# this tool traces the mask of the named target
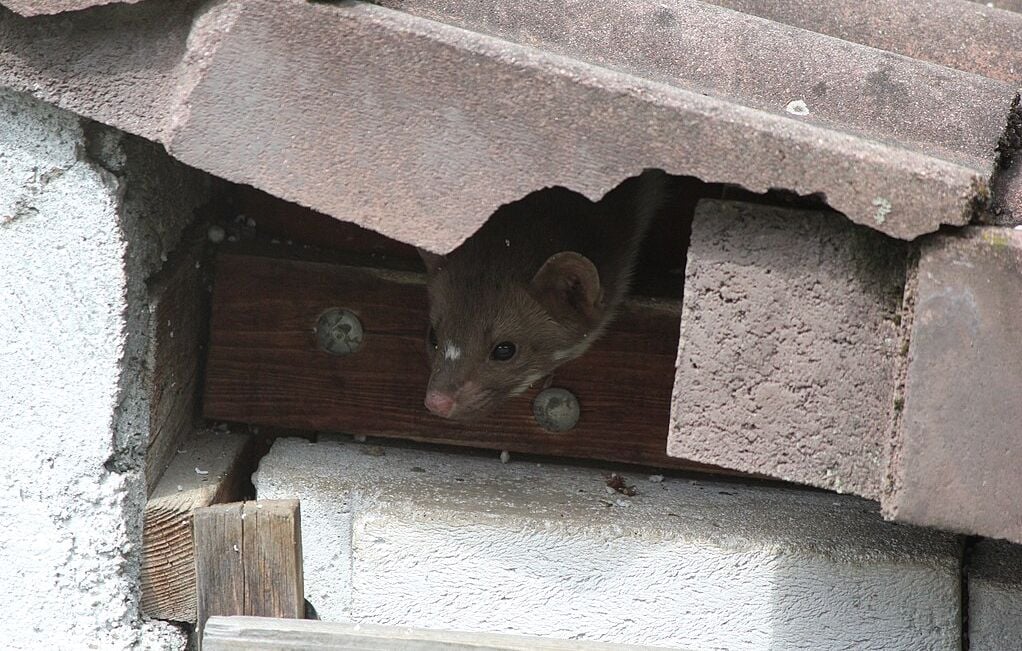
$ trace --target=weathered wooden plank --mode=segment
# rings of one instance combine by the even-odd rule
[[[150,426],[150,433],[145,466],[147,489],[151,495],[164,470],[171,462],[182,439],[190,433],[197,410],[196,401],[199,391],[200,336],[204,319],[206,295],[203,280],[204,271],[199,265],[206,236],[204,232],[190,233],[165,267],[149,284],[151,303],[149,331],[151,339],[146,367],[151,375]]]
[[[205,621],[212,615],[224,615],[245,614],[244,590],[243,531],[243,503],[238,502],[195,509],[193,520],[195,551],[197,616],[196,633],[198,639],[202,640]]]
[[[248,436],[212,431],[201,431],[181,443],[172,451],[176,454],[147,502],[144,517],[142,564],[141,569],[141,608],[146,617],[191,622],[196,620],[195,563],[192,527],[193,509],[241,499],[243,490],[242,485],[250,473],[252,462],[249,453],[250,441]]]
[[[202,639],[206,620],[212,615],[247,615],[261,617],[299,618],[304,616],[305,607],[300,524],[300,508],[297,500],[265,500],[233,503],[202,508],[195,511],[193,522],[195,545],[197,612],[196,630],[198,639]]]
[[[499,413],[473,426],[433,417],[422,405],[428,373],[423,344],[428,308],[421,275],[225,252],[217,262],[204,406],[207,417],[282,427],[334,431],[525,452],[672,467],[708,468],[665,456],[665,448],[680,316],[676,302],[630,301],[610,331],[586,355],[560,368],[553,383],[576,394],[583,412],[574,430],[554,435],[534,423],[531,402],[538,388],[509,402]],[[361,351],[341,358],[318,350],[314,330],[320,313],[334,306],[347,308],[358,314],[366,333]]]
[[[203,640],[203,648],[207,651],[479,651],[650,651],[663,647],[640,646],[474,632],[461,632],[366,624],[249,617],[217,617],[208,619]]]
[[[305,610],[300,515],[298,500],[262,500],[244,503],[243,515],[244,519],[243,558],[245,570],[245,583],[244,588],[245,614],[266,617],[303,618]]]

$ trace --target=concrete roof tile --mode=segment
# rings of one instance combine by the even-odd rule
[[[27,91],[71,110],[164,143],[172,154],[192,165],[435,251],[450,250],[473,232],[496,207],[543,186],[562,183],[594,198],[646,166],[761,191],[776,187],[821,196],[852,220],[908,240],[946,224],[965,224],[987,200],[1022,55],[1014,43],[1022,15],[962,0],[924,0],[925,9],[892,0],[875,0],[854,14],[835,0],[818,3],[679,0],[667,6],[652,0],[500,3],[439,0],[386,0],[391,8],[362,3],[314,4],[296,0],[221,0],[209,4],[148,2],[28,19],[0,10],[0,85]]]
[[[23,16],[50,15],[73,11],[77,11],[97,6],[115,3],[134,3],[140,0],[1,0],[0,4]]]

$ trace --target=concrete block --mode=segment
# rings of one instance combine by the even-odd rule
[[[306,595],[324,620],[517,634],[704,649],[958,649],[960,637],[959,542],[954,536],[883,522],[873,504],[857,498],[801,489],[669,478],[658,483],[626,473],[639,492],[634,497],[608,492],[604,470],[519,462],[364,444],[281,439],[263,460],[254,478],[259,499],[298,498],[302,504]]]
[[[903,244],[851,223],[837,214],[710,200],[697,205],[688,257],[675,390],[668,451],[670,455],[872,498],[880,496],[893,406],[895,360],[899,352],[899,323],[907,253]]]
[[[177,648],[185,641],[177,630],[164,625],[142,626],[138,612],[138,564],[145,490],[143,459],[148,434],[150,386],[145,367],[149,339],[146,279],[160,267],[203,195],[203,184],[153,144],[130,138],[19,94],[0,90],[0,379],[0,439],[5,447],[0,458],[0,536],[0,612],[5,613],[0,629],[4,649],[64,648]]]
[[[972,549],[967,561],[966,574],[968,582],[968,635],[970,651],[1022,651],[1022,566],[1022,547],[1000,541],[981,541]]]
[[[1022,542],[1022,447],[1018,444],[1022,416],[1022,230],[992,227],[967,229],[960,234],[934,237],[923,244],[910,302],[914,304],[900,428],[892,456],[890,492],[884,498],[885,513],[897,520]]]

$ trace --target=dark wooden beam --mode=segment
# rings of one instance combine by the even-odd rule
[[[223,252],[217,260],[204,405],[206,417],[263,425],[388,437],[494,449],[675,468],[708,468],[668,457],[665,452],[680,316],[679,302],[644,299],[629,302],[611,329],[587,354],[559,369],[553,385],[571,390],[582,404],[579,425],[565,433],[549,433],[534,422],[531,403],[538,389],[510,401],[499,413],[475,425],[456,424],[431,415],[422,405],[428,373],[424,350],[427,303],[422,277],[417,274],[282,258],[279,246],[274,256]],[[356,353],[341,358],[318,350],[315,330],[318,317],[330,307],[344,307],[357,314],[365,330],[363,347]]]

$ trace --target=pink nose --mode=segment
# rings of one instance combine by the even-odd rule
[[[433,413],[442,417],[448,417],[454,408],[455,402],[454,398],[449,394],[436,391],[428,391],[424,403],[427,408]]]

